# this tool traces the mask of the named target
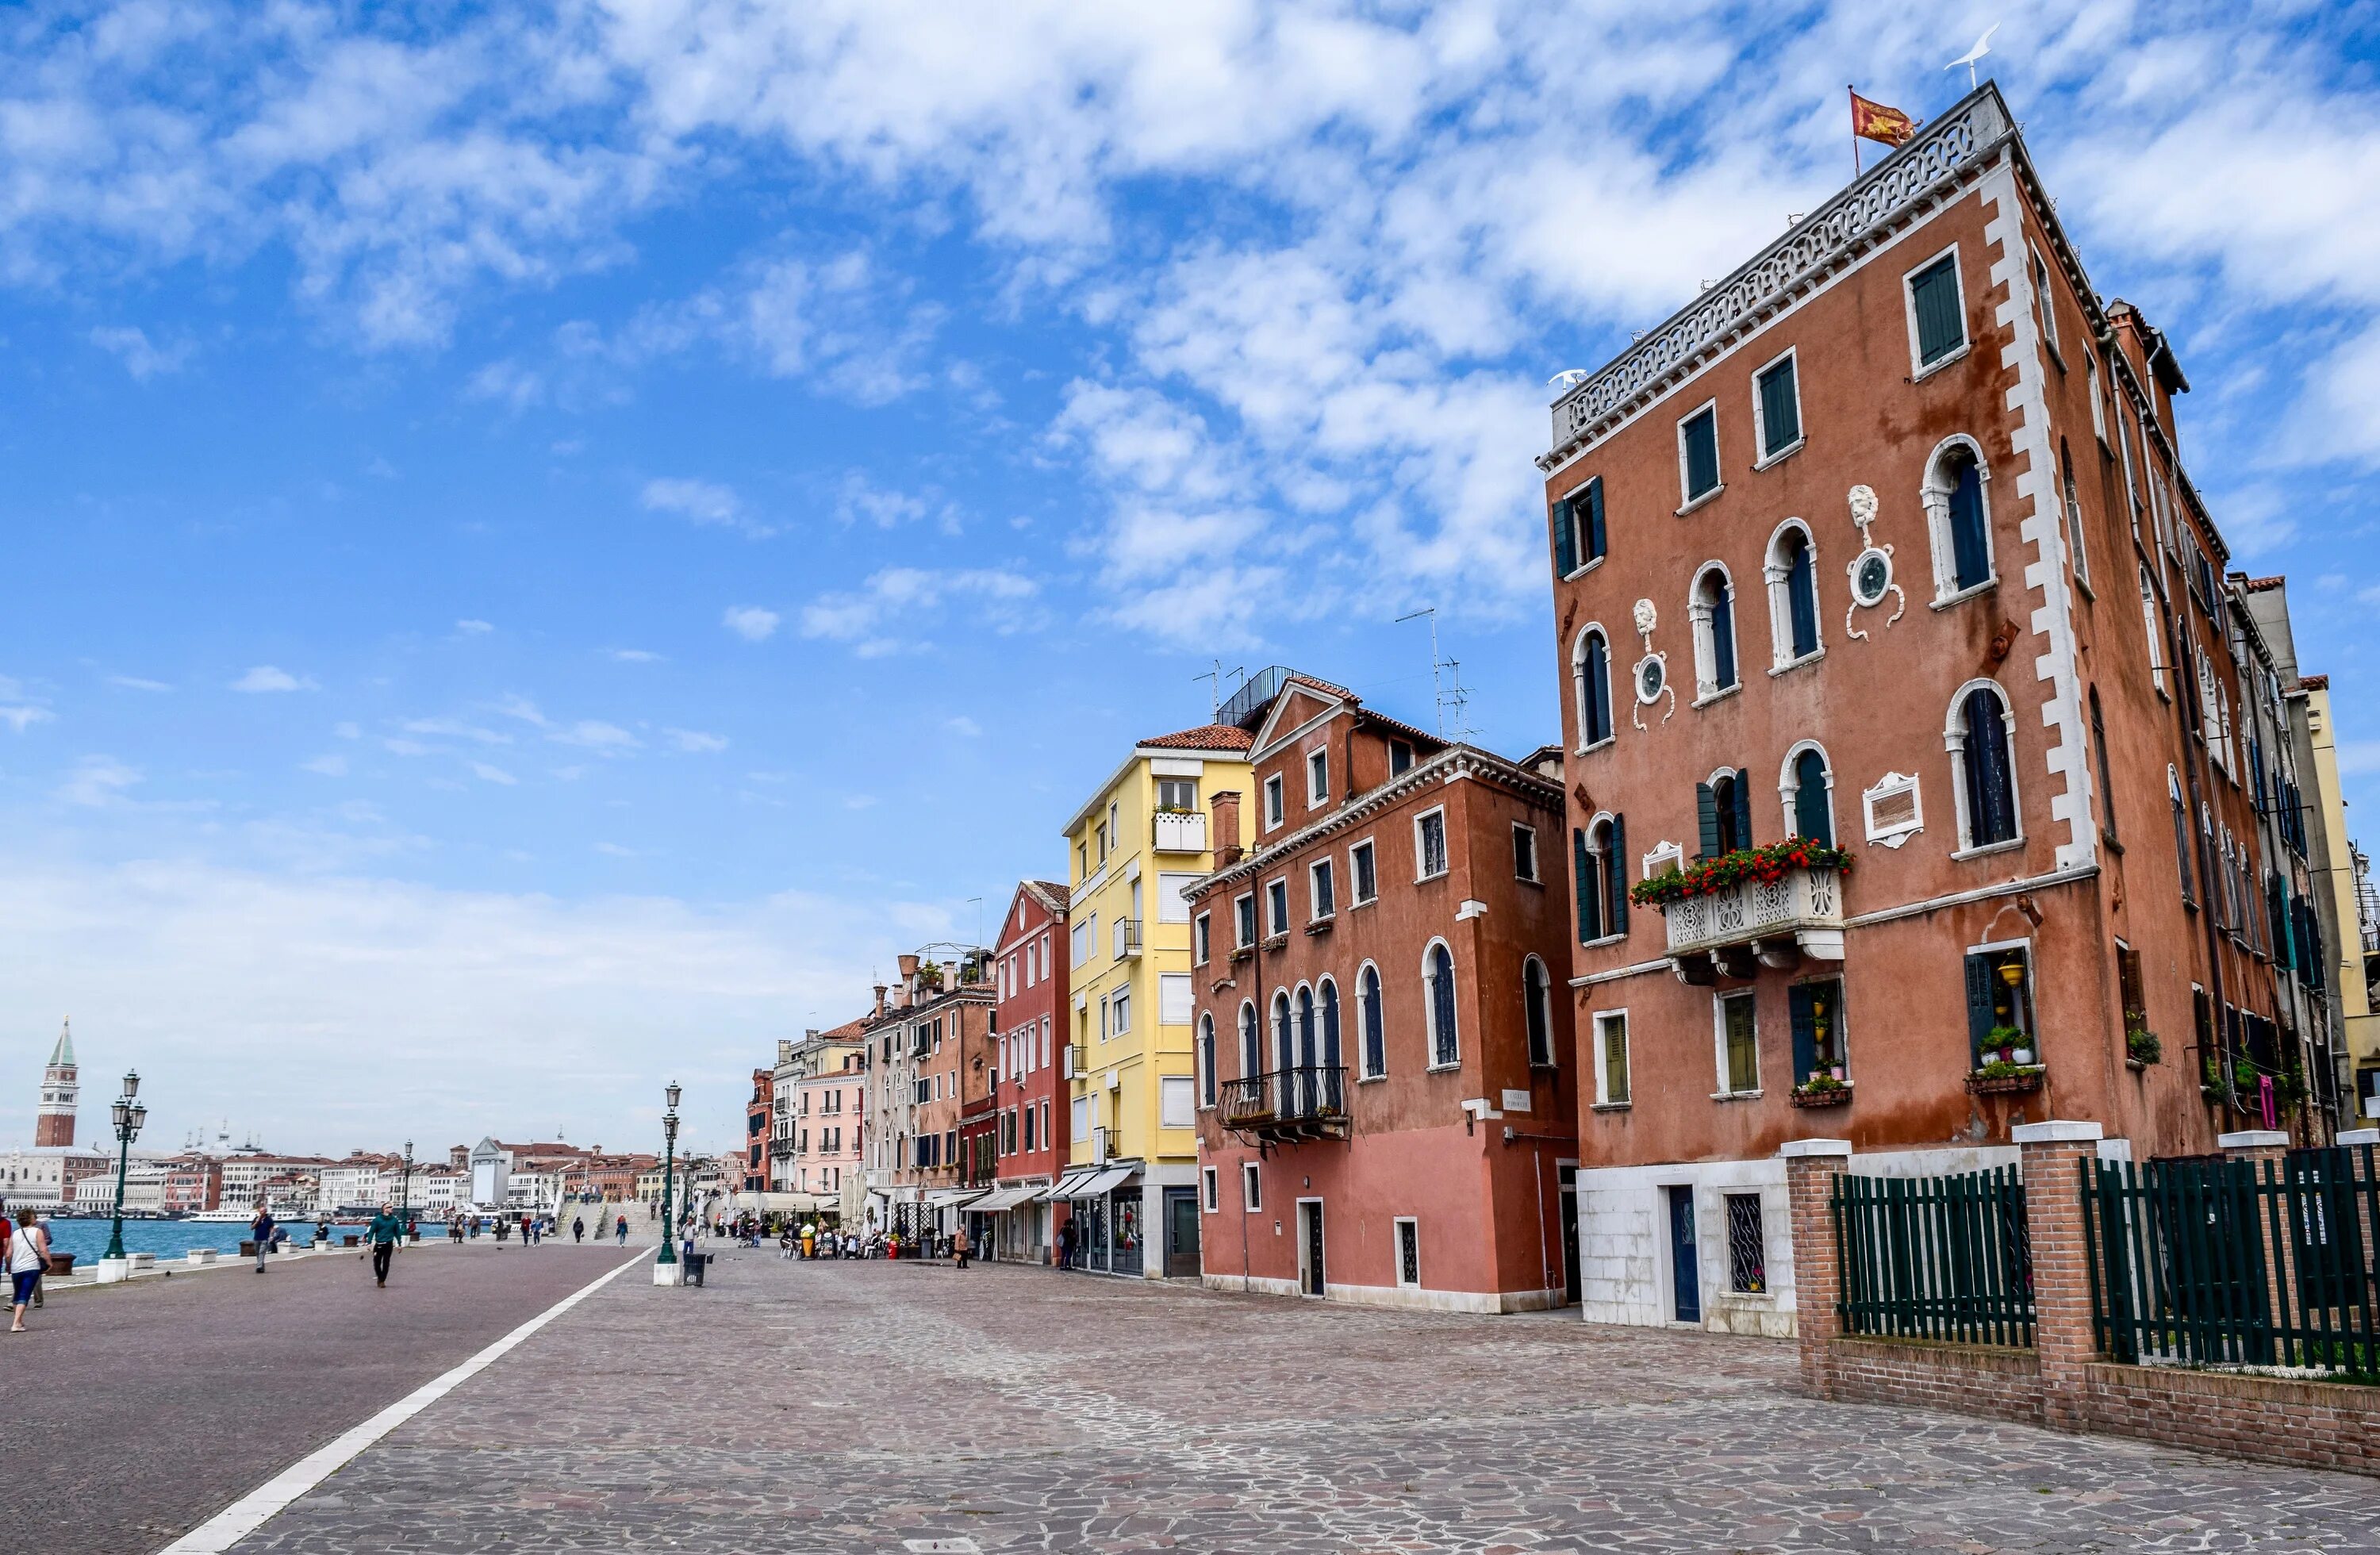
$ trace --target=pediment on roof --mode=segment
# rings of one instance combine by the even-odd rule
[[[1351,693],[1293,676],[1273,701],[1257,733],[1251,755],[1253,759],[1269,753],[1275,744],[1329,715],[1360,705]]]

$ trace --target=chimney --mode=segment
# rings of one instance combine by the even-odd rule
[[[792,1040],[780,1039],[777,1043],[777,1064],[782,1067],[791,1063],[795,1044]]]
[[[913,954],[905,954],[896,958],[900,976],[903,981],[906,982],[915,978],[919,967],[919,957]]]
[[[1213,841],[1213,865],[1218,869],[1230,867],[1242,857],[1240,841],[1239,794],[1235,791],[1222,791],[1212,794],[1210,801],[1215,834]]]
[[[874,1014],[876,1017],[881,1018],[886,1012],[886,999],[887,990],[886,985],[878,984],[873,986],[874,999]]]

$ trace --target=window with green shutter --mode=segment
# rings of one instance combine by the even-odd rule
[[[1566,496],[1555,502],[1552,516],[1556,577],[1566,577],[1578,567],[1574,508],[1575,497]]]
[[[1955,255],[1946,255],[1912,276],[1909,284],[1917,333],[1919,368],[1933,366],[1966,344],[1965,324]]]
[[[1691,503],[1716,490],[1719,484],[1715,407],[1706,407],[1680,424],[1680,431],[1685,502]]]
[[[1795,358],[1790,354],[1763,371],[1757,379],[1757,391],[1761,415],[1762,459],[1773,457],[1801,441]]]
[[[1580,560],[1582,564],[1602,558],[1607,553],[1604,492],[1601,479],[1597,477],[1591,480],[1579,496],[1578,514]]]

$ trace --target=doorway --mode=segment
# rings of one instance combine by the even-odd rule
[[[1300,1200],[1297,1207],[1299,1224],[1299,1275],[1301,1291],[1305,1295],[1318,1297],[1325,1294],[1325,1255],[1323,1202],[1319,1200]]]
[[[1164,1273],[1167,1278],[1197,1278],[1201,1272],[1200,1241],[1200,1215],[1196,1188],[1170,1187],[1165,1190],[1166,1228],[1167,1232]]]
[[[1673,1318],[1680,1323],[1700,1323],[1700,1318],[1698,1256],[1694,1210],[1694,1191],[1692,1185],[1672,1185],[1664,1189],[1668,1197],[1673,1288]]]
[[[1563,1184],[1559,1197],[1562,1256],[1563,1291],[1561,1301],[1562,1306],[1580,1305],[1583,1299],[1578,1196],[1574,1183]],[[1566,1175],[1573,1170],[1564,1168]]]

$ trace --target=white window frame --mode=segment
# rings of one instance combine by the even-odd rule
[[[1308,886],[1309,922],[1326,922],[1334,919],[1337,914],[1338,896],[1332,858],[1327,856],[1308,863]],[[1330,900],[1327,909],[1320,905],[1326,893]],[[1319,882],[1328,881],[1327,891]]]
[[[1420,1274],[1420,1256],[1417,1218],[1410,1216],[1392,1217],[1392,1273],[1397,1288],[1414,1290],[1423,1289]],[[1409,1282],[1404,1275],[1404,1242],[1408,1234],[1413,1242],[1415,1278]]]
[[[1572,639],[1572,655],[1573,687],[1573,713],[1579,735],[1575,750],[1583,755],[1615,742],[1617,735],[1616,706],[1611,687],[1613,652],[1610,636],[1598,621],[1585,624]],[[1601,638],[1606,650],[1603,692],[1609,727],[1601,738],[1587,740],[1587,644],[1590,637]]]
[[[2022,775],[2019,770],[2016,719],[2011,697],[1997,680],[1980,676],[1960,686],[1951,698],[1944,733],[1944,747],[1949,757],[1958,846],[1950,856],[1956,860],[2022,847],[2026,840],[2022,800]],[[1966,764],[1965,734],[1961,724],[1961,711],[1970,693],[1987,687],[1999,701],[2009,756],[2008,763],[2014,835],[2006,840],[1977,845],[1972,842],[1972,822],[1965,792]]]
[[[1626,1110],[1633,1105],[1633,1029],[1628,1021],[1628,1010],[1624,1007],[1595,1011],[1590,1017],[1596,1101],[1592,1104],[1597,1111]],[[1610,1019],[1618,1019],[1622,1024],[1623,1042],[1628,1051],[1628,1066],[1631,1087],[1628,1099],[1616,1101],[1610,1099],[1605,1040],[1605,1025]]]
[[[1269,831],[1275,830],[1285,824],[1285,784],[1281,774],[1276,773],[1265,778],[1262,786],[1265,828]]]
[[[1444,807],[1440,805],[1415,815],[1413,825],[1415,854],[1415,883],[1444,878],[1451,873],[1451,844],[1448,836]],[[1440,868],[1434,871],[1427,870],[1427,852],[1425,841],[1425,823],[1433,819],[1437,820],[1441,858]]]
[[[1249,949],[1262,938],[1261,920],[1254,892],[1246,892],[1233,897],[1233,924],[1235,938],[1234,949]]]
[[[1536,826],[1515,821],[1512,825],[1515,845],[1515,879],[1524,883],[1543,884],[1542,856]],[[1524,835],[1527,838],[1530,872],[1523,875],[1518,869],[1518,841]]]
[[[1371,905],[1378,900],[1378,874],[1376,839],[1367,837],[1352,843],[1347,853],[1350,866],[1349,902],[1351,908]],[[1366,872],[1357,859],[1359,855],[1370,858],[1370,893],[1366,895],[1361,891]]]
[[[1161,1075],[1159,1079],[1159,1125],[1160,1129],[1193,1129],[1196,1124],[1196,1095],[1195,1079],[1191,1076],[1176,1075]],[[1177,1104],[1186,1099],[1187,1106]]]
[[[1280,876],[1267,882],[1265,888],[1266,915],[1269,921],[1264,934],[1267,939],[1288,933],[1291,928],[1290,916],[1292,910],[1288,876]]]
[[[1158,1023],[1160,1027],[1171,1026],[1190,1027],[1196,1024],[1196,1002],[1195,985],[1190,973],[1161,971],[1158,975]],[[1181,1019],[1169,1018],[1172,1013],[1181,1013]],[[1168,990],[1172,990],[1174,997],[1169,1002]]]
[[[1306,750],[1305,759],[1306,777],[1307,798],[1306,803],[1309,809],[1319,808],[1327,804],[1330,796],[1329,757],[1327,747]]]
[[[1211,957],[1211,911],[1201,911],[1195,915],[1193,921],[1193,937],[1194,965],[1204,966],[1209,964]]]
[[[1735,630],[1734,613],[1736,591],[1730,570],[1720,561],[1713,558],[1695,569],[1689,589],[1688,617],[1691,625],[1695,671],[1695,696],[1691,705],[1698,708],[1740,691],[1742,684],[1742,644],[1740,631]],[[1721,581],[1721,607],[1728,612],[1735,645],[1735,680],[1724,686],[1716,682],[1716,636],[1713,607],[1702,601],[1701,584],[1716,571]]]
[[[1108,1001],[1112,1022],[1112,1037],[1123,1037],[1132,1031],[1132,990],[1128,983],[1114,991]]]
[[[1782,837],[1796,836],[1798,784],[1795,770],[1800,755],[1815,750],[1826,766],[1826,804],[1828,827],[1833,844],[1840,847],[1844,839],[1835,804],[1835,769],[1823,745],[1815,739],[1802,739],[1788,749],[1780,768],[1779,788],[1783,824]]]
[[[2029,278],[2034,294],[2038,320],[2044,342],[2053,361],[2062,372],[2066,370],[2055,312],[2055,294],[2050,283],[2050,272],[2037,247],[2028,240],[2027,248],[2031,267]]]
[[[1689,409],[1677,419],[1675,434],[1681,501],[1675,516],[1683,516],[1720,496],[1725,489],[1723,456],[1717,421],[1717,400],[1715,396]],[[1718,479],[1710,489],[1697,496],[1689,492],[1689,468],[1685,432],[1687,426],[1706,414],[1711,417],[1714,472]]]
[[[1560,1067],[1554,1019],[1556,985],[1550,971],[1541,956],[1532,953],[1524,956],[1522,971],[1524,1003],[1521,1029],[1524,1063],[1532,1070],[1552,1070]],[[1530,1047],[1530,1034],[1528,1030],[1528,1001],[1538,978],[1542,978],[1547,1024],[1545,1058],[1539,1060]]]
[[[1245,1160],[1242,1164],[1242,1179],[1244,1208],[1245,1213],[1263,1213],[1261,1181],[1258,1162]]]
[[[1827,651],[1824,604],[1817,587],[1821,572],[1818,549],[1812,528],[1799,517],[1790,517],[1779,523],[1771,534],[1764,555],[1763,575],[1767,588],[1772,638],[1772,677],[1824,658]],[[1792,649],[1790,565],[1780,561],[1783,539],[1791,531],[1800,531],[1809,551],[1815,645],[1810,652],[1795,657]],[[1741,678],[1741,642],[1738,638],[1739,683]]]
[[[1563,504],[1569,504],[1569,520],[1573,546],[1573,554],[1578,560],[1572,569],[1561,577],[1562,582],[1576,579],[1601,564],[1604,558],[1600,553],[1590,558],[1585,555],[1588,540],[1577,502],[1601,477],[1597,475],[1589,477],[1556,499],[1556,512],[1561,512]],[[1392,744],[1403,744],[1393,740]]]
[[[1803,413],[1796,347],[1789,346],[1785,351],[1755,368],[1751,375],[1751,396],[1755,432],[1755,450],[1758,455],[1754,470],[1767,469],[1801,449],[1806,442],[1806,420]],[[1769,451],[1764,400],[1761,389],[1762,380],[1778,366],[1789,362],[1792,364],[1794,409],[1797,432],[1791,443]]]
[[[2103,402],[2103,380],[2096,347],[2086,343],[2083,354],[2086,370],[2086,383],[2090,396],[2091,419],[2095,434],[2104,451],[2110,442],[2105,406]]]
[[[1443,947],[1447,954],[1450,978],[1456,976],[1456,964],[1450,942],[1441,936],[1432,938],[1425,946],[1419,970],[1423,999],[1426,1072],[1449,1072],[1461,1068],[1462,1057],[1459,1006],[1455,1009],[1456,1028],[1453,1034],[1452,1056],[1441,1061],[1439,1057],[1439,1042],[1437,1001],[1432,997],[1430,963],[1433,952]]]
[[[1354,996],[1347,1008],[1354,1012],[1353,1026],[1354,1042],[1357,1057],[1356,1068],[1359,1083],[1382,1079],[1387,1075],[1387,1051],[1386,981],[1375,962],[1367,958],[1359,964],[1354,980]],[[1382,1036],[1381,1067],[1376,1070],[1371,1067],[1367,1039],[1364,1027],[1363,1006],[1365,977],[1368,970],[1380,989]],[[1342,1028],[1342,1058],[1346,1033]],[[1342,1023],[1347,1016],[1342,1009]]]
[[[1991,500],[1992,469],[1976,437],[1959,431],[1940,440],[1926,459],[1919,496],[1927,525],[1935,587],[1934,609],[1944,609],[1995,589],[1998,583],[1997,547]],[[1961,588],[1956,581],[1955,540],[1950,531],[1949,506],[1950,487],[1937,482],[1937,475],[1951,450],[1962,447],[1973,460],[1977,473],[1987,571],[1983,580]]]
[[[1220,1208],[1220,1180],[1219,1168],[1209,1165],[1200,1168],[1202,1214],[1218,1214]]]
[[[1963,260],[1955,242],[1921,259],[1903,271],[1901,277],[1901,290],[1908,337],[1912,385],[1965,358],[1973,350],[1973,339],[1964,304]],[[1921,341],[1914,306],[1913,281],[1946,256],[1952,261],[1954,287],[1958,296],[1962,343],[1931,365],[1923,364]]]
[[[1713,1099],[1739,1099],[1758,1098],[1764,1093],[1758,1037],[1759,1027],[1757,1000],[1751,988],[1715,992],[1712,1002],[1716,1085]],[[1738,1000],[1751,1002],[1754,1014],[1754,1083],[1750,1088],[1739,1090],[1731,1087],[1729,1060],[1726,1014],[1728,1003]]]

